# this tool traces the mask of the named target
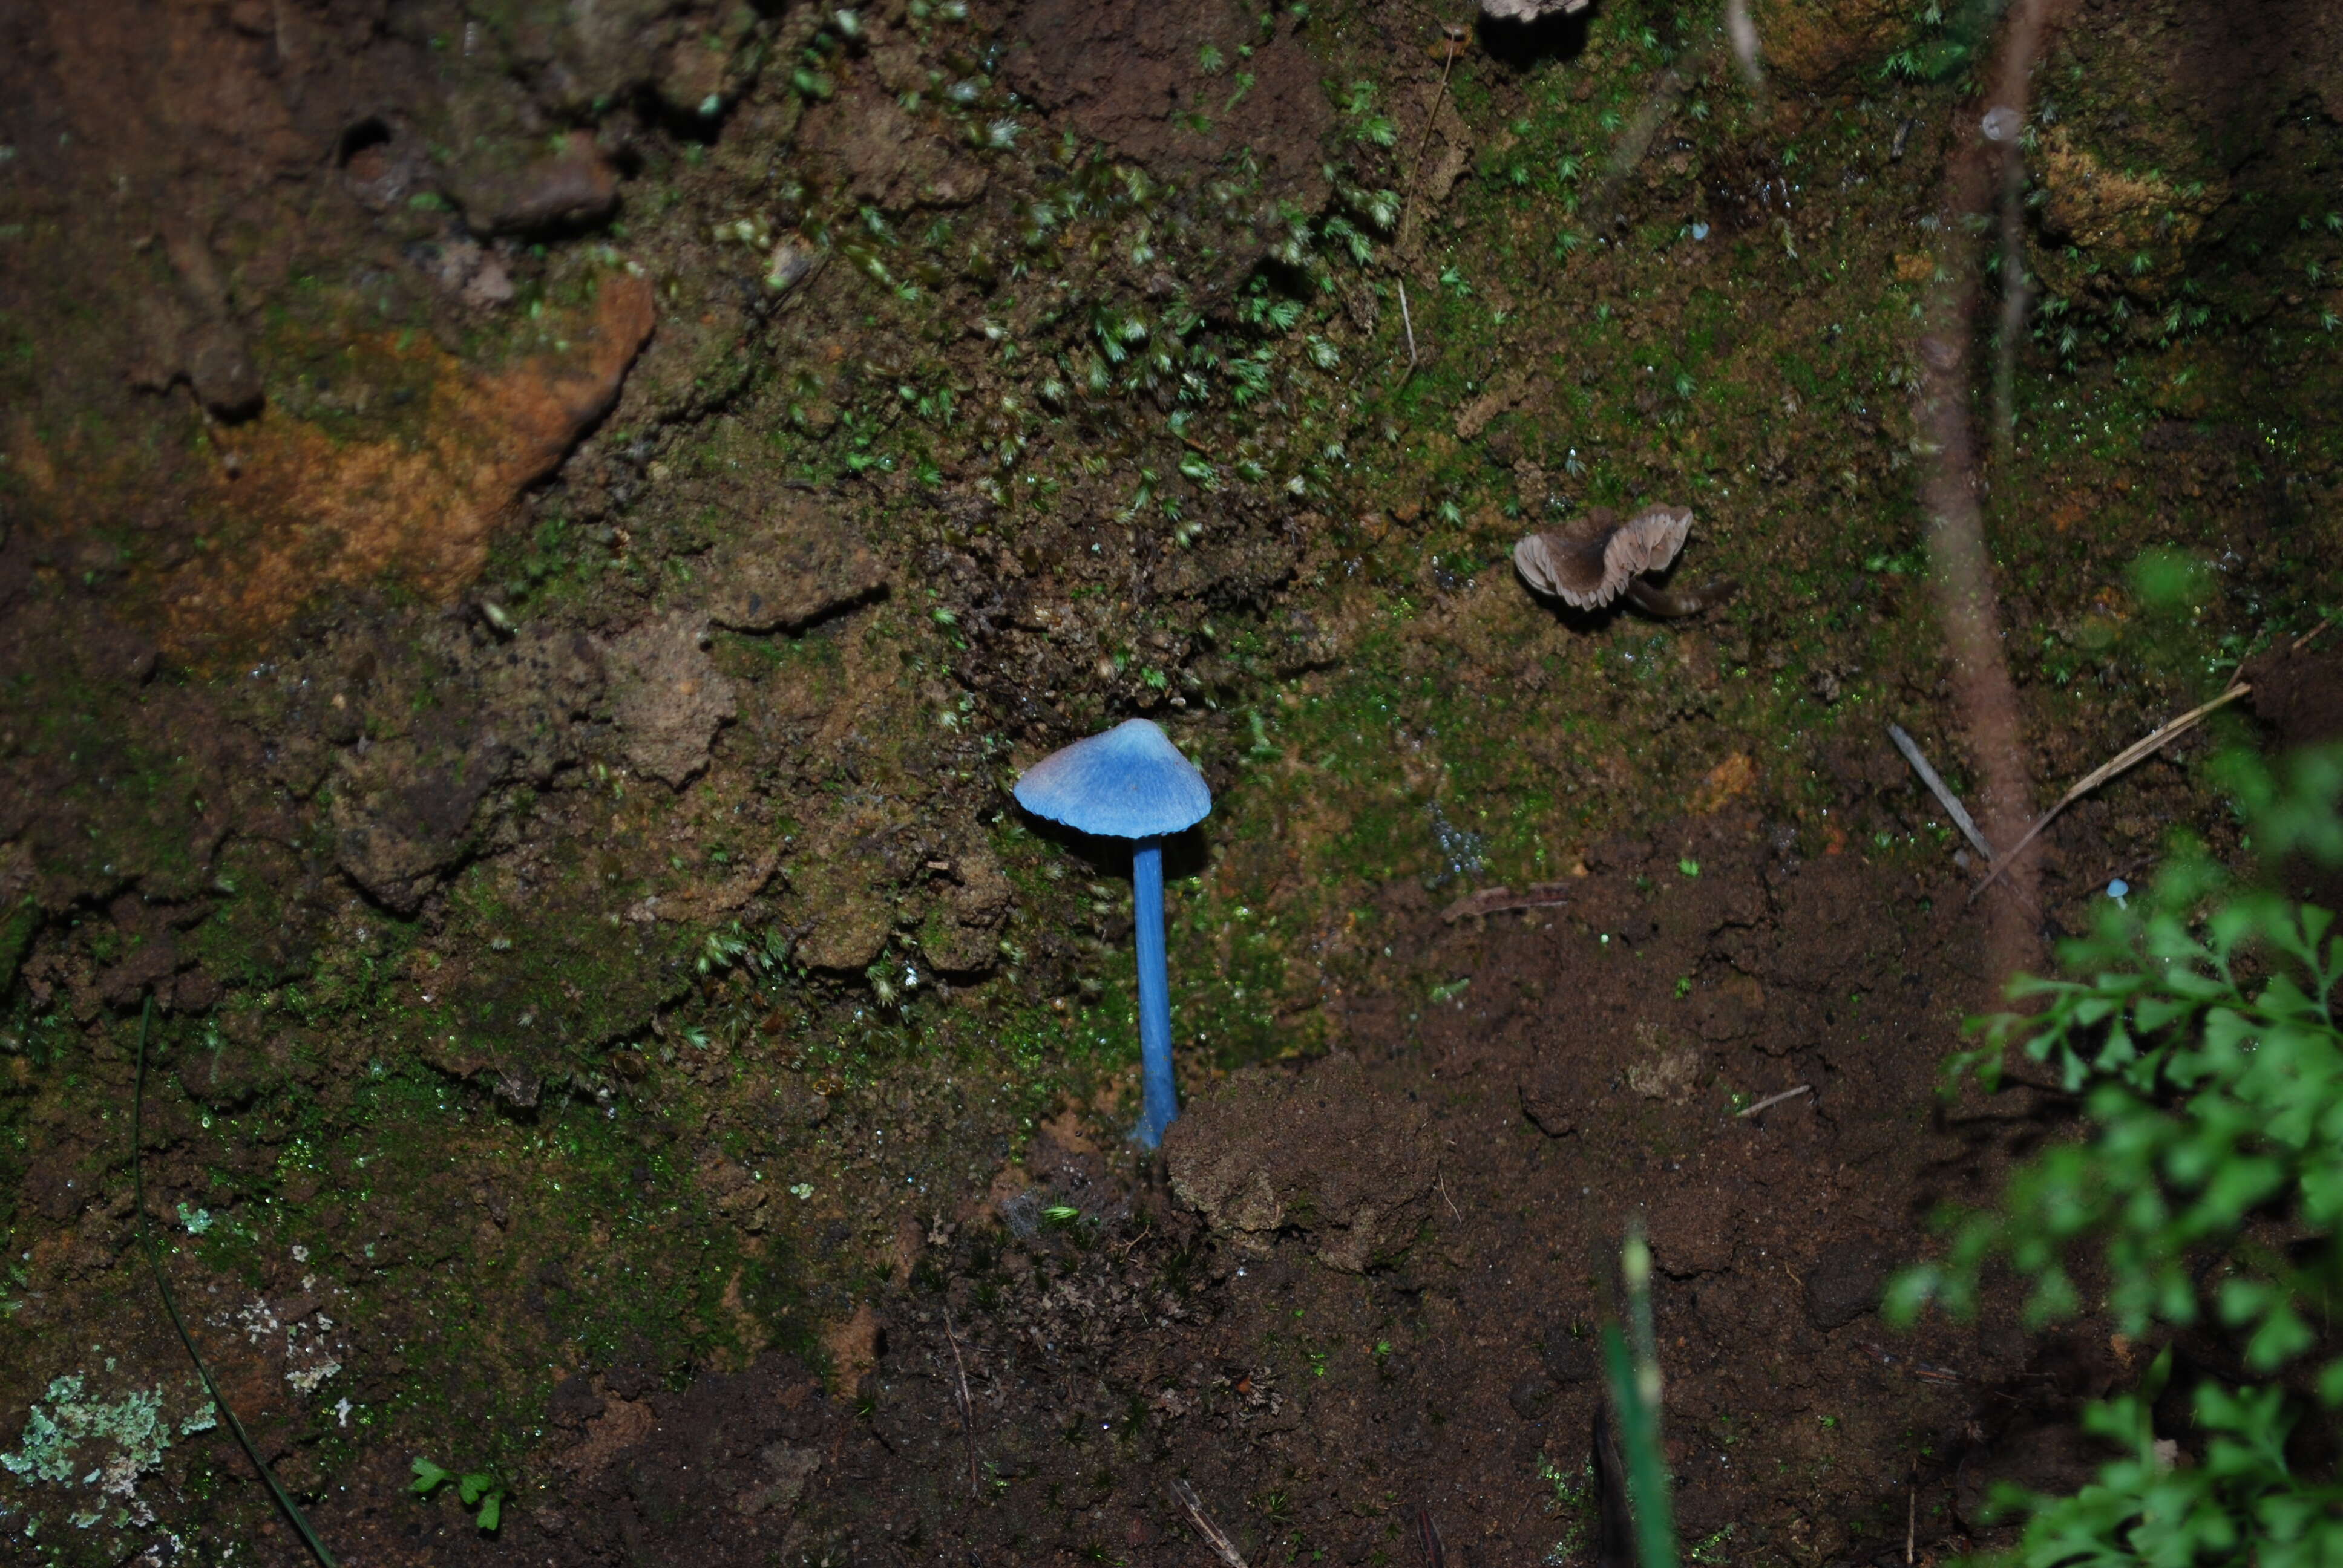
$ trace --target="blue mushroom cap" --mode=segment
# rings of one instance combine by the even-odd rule
[[[1135,839],[1161,838],[1183,830],[1210,814],[1212,797],[1203,777],[1152,721],[1136,719],[1060,749],[1028,770],[1013,788],[1017,801],[1033,814],[1093,835]]]

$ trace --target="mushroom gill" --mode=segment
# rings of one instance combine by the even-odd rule
[[[1609,508],[1594,508],[1584,528],[1572,535],[1535,534],[1519,540],[1513,556],[1517,570],[1531,588],[1577,608],[1598,609],[1623,597],[1648,613],[1671,618],[1692,614],[1730,594],[1734,586],[1729,580],[1709,583],[1695,590],[1669,592],[1649,580],[1647,575],[1666,569],[1682,549],[1694,519],[1690,508],[1654,504],[1623,522]]]

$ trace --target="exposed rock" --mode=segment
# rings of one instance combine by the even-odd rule
[[[1634,1030],[1638,1054],[1627,1066],[1625,1074],[1630,1091],[1644,1098],[1681,1104],[1688,1101],[1698,1083],[1704,1062],[1702,1051],[1695,1046],[1673,1040],[1656,1026],[1640,1022]]]
[[[490,742],[474,745],[445,744],[436,735],[391,737],[358,753],[342,753],[342,773],[334,789],[330,811],[337,864],[370,897],[398,915],[413,914],[442,874],[460,862],[470,850],[470,825],[476,808],[503,772],[502,749]]]
[[[558,348],[481,377],[419,345],[415,357],[433,359],[433,382],[419,432],[413,439],[341,440],[317,425],[271,409],[251,423],[236,444],[236,474],[220,473],[216,498],[252,523],[247,543],[195,556],[169,579],[167,644],[186,648],[277,625],[323,588],[397,575],[426,594],[444,594],[469,580],[486,559],[488,535],[526,487],[544,477],[616,399],[623,378],[651,329],[655,311],[649,282],[624,272],[604,273],[589,311],[562,324]]]
[[[627,762],[637,771],[679,789],[708,764],[709,748],[718,729],[738,713],[734,689],[704,651],[704,630],[699,616],[676,614],[637,628],[615,641],[608,648],[613,678],[612,717],[620,733]]]
[[[1877,1238],[1850,1238],[1845,1244],[1831,1246],[1806,1270],[1802,1284],[1806,1319],[1815,1329],[1825,1331],[1838,1328],[1877,1308],[1892,1261],[1885,1247]]]
[[[1565,16],[1579,14],[1590,6],[1593,0],[1481,0],[1481,15],[1493,21],[1523,24],[1534,23],[1551,16]]]
[[[2064,125],[2052,126],[2044,136],[2038,168],[2046,196],[2040,217],[2047,235],[2080,251],[2081,260],[2068,263],[2053,254],[2041,264],[2053,286],[2071,293],[2098,273],[2120,278],[2126,291],[2147,299],[2159,299],[2178,282],[2209,224],[2232,197],[2228,183],[2218,178],[2184,182],[2157,170],[2134,172],[2113,164]]]
[[[1335,1269],[1356,1273],[1403,1253],[1428,1213],[1437,1175],[1433,1154],[1404,1104],[1390,1100],[1370,1084],[1355,1058],[1337,1054],[1294,1074],[1275,1068],[1249,1070],[1195,1104],[1167,1133],[1164,1146],[1174,1193],[1220,1232],[1263,1252],[1280,1230],[1307,1231],[1317,1261]]]
[[[605,218],[616,208],[618,175],[585,132],[577,132],[568,137],[559,152],[517,167],[470,168],[457,174],[454,194],[476,233],[525,235],[588,224]]]
[[[999,960],[999,934],[1008,910],[1012,888],[990,852],[980,850],[956,858],[952,864],[953,885],[930,913],[920,934],[920,948],[935,969],[951,974],[974,974],[992,968]]]
[[[263,385],[242,333],[225,322],[215,321],[197,327],[188,337],[182,351],[189,382],[206,409],[216,417],[230,422],[246,418],[259,411],[264,397]]]
[[[1010,85],[1048,110],[1064,110],[1079,129],[1158,171],[1175,176],[1201,174],[1240,148],[1249,149],[1260,170],[1264,211],[1282,199],[1315,212],[1328,197],[1322,142],[1333,128],[1333,114],[1320,84],[1325,69],[1298,34],[1298,22],[1282,17],[1265,42],[1246,14],[1234,8],[1159,5],[1148,0],[1037,0],[1016,17],[1003,71]],[[1244,47],[1251,90],[1232,96],[1229,79],[1198,73],[1199,53],[1208,46],[1234,61]]]
[[[799,145],[806,156],[836,164],[847,179],[847,192],[853,199],[895,211],[920,206],[960,206],[977,199],[985,186],[984,168],[959,155],[945,139],[905,113],[891,96],[877,91],[850,87],[832,101],[808,114],[799,134]]]
[[[719,626],[749,633],[796,629],[881,592],[889,585],[885,568],[850,526],[825,515],[809,502],[796,502],[779,507],[764,526],[748,532],[709,562],[706,571],[711,586],[709,616]]]
[[[518,777],[542,783],[577,754],[573,725],[595,701],[604,683],[601,658],[578,633],[530,628],[506,644],[456,644],[441,664],[413,675],[417,689],[427,689],[436,702],[412,729],[386,734],[366,748],[341,751],[330,812],[339,867],[368,895],[396,912],[411,914],[444,874],[469,853],[474,813],[488,792]],[[395,690],[376,707],[392,713],[412,699]]]
[[[818,867],[806,874],[807,902],[814,910],[813,924],[796,950],[797,959],[809,967],[838,972],[860,972],[878,960],[893,928],[893,909],[879,890],[851,873],[827,875]]]
[[[1911,32],[1915,18],[1911,8],[1896,0],[1760,0],[1752,7],[1752,19],[1761,43],[1767,71],[1801,86],[1819,87],[1849,74],[1876,71],[1876,62]]]

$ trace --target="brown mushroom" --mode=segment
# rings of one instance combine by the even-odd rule
[[[1692,614],[1730,595],[1735,585],[1723,578],[1691,590],[1664,591],[1646,577],[1664,569],[1673,562],[1687,538],[1693,519],[1691,509],[1655,504],[1622,523],[1609,508],[1595,508],[1588,517],[1587,527],[1574,536],[1538,533],[1521,539],[1513,555],[1519,574],[1533,589],[1581,609],[1600,608],[1623,597],[1645,612],[1670,618]]]

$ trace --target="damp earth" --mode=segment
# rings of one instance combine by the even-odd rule
[[[866,5],[248,0],[158,8],[91,0],[0,15],[0,1555],[32,1564],[297,1563],[309,1559],[198,1382],[141,1250],[142,1218],[219,1394],[328,1547],[347,1564],[1190,1564],[1212,1558],[1176,1487],[1253,1563],[1595,1563],[1591,1434],[1624,1236],[1649,1237],[1669,1468],[1686,1555],[1704,1564],[1930,1563],[2006,1540],[1983,1504],[1997,1482],[2071,1490],[2096,1464],[2075,1411],[2138,1375],[2138,1350],[2091,1315],[2032,1334],[2013,1306],[1889,1329],[1881,1287],[2074,1113],[2047,1086],[1938,1091],[1966,1020],[2000,1004],[1986,913],[2021,895],[2037,968],[2118,881],[2144,886],[2179,835],[2246,855],[2207,762],[2224,746],[2333,738],[2338,668],[2308,632],[2341,596],[2343,16],[2312,4],[2054,5],[2023,129],[2025,314],[2003,344],[1996,276],[1977,325],[1980,506],[2035,809],[2136,739],[2251,672],[2255,693],[2066,810],[2043,836],[2036,886],[1973,898],[1975,853],[1887,737],[1899,725],[1957,793],[1979,785],[1930,584],[1921,317],[1964,228],[1943,195],[1979,126],[1995,6],[1758,0],[1753,84],[1714,4],[1613,0],[1528,25],[1376,0],[883,0]],[[1163,851],[1180,1121],[1141,1152],[1130,852],[1021,814],[1009,789],[1042,756],[1131,717],[1152,719],[1204,772],[1214,809]],[[1534,595],[1513,568],[1516,542],[1657,507],[1690,510],[1663,616]]]

